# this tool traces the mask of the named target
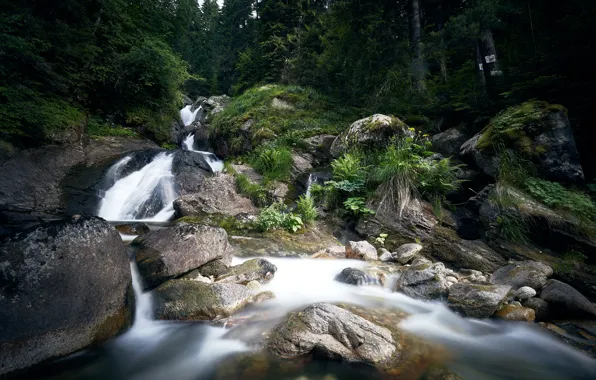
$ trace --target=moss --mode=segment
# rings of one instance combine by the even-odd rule
[[[532,137],[538,133],[546,126],[546,122],[549,115],[554,112],[567,112],[563,106],[536,100],[532,100],[506,109],[493,118],[490,122],[488,126],[484,129],[476,147],[481,150],[495,148],[500,145],[511,146],[515,147],[517,151],[529,156],[540,154],[546,148],[533,146]]]
[[[198,216],[188,216],[177,219],[175,223],[184,223],[206,225],[223,228],[229,234],[235,234],[245,230],[250,230],[254,227],[248,223],[244,223],[232,216],[217,214],[205,214]]]

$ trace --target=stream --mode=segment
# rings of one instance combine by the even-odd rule
[[[464,378],[475,380],[514,379],[596,379],[596,366],[594,360],[551,336],[542,329],[532,324],[463,318],[450,311],[443,303],[419,301],[378,286],[351,286],[334,281],[335,276],[347,267],[364,269],[370,263],[345,259],[329,260],[267,257],[278,269],[273,279],[258,291],[272,291],[276,298],[248,307],[218,327],[206,322],[179,322],[154,320],[151,293],[142,291],[142,279],[133,260],[131,266],[136,302],[134,324],[129,331],[97,348],[84,351],[46,366],[34,374],[34,378],[53,379],[128,379],[148,380],[169,379],[183,380],[268,378],[273,379],[376,379],[382,376],[370,366],[315,360],[308,362],[296,370],[278,370],[285,365],[279,359],[269,358],[271,365],[257,377],[222,375],[222,369],[234,368],[234,356],[258,350],[250,342],[270,330],[288,313],[318,302],[348,303],[367,308],[382,308],[398,310],[410,315],[399,324],[401,329],[444,349],[449,353],[448,368]],[[130,159],[126,157],[115,163],[106,174],[112,186],[105,192],[97,214],[111,222],[142,221],[151,226],[163,228],[174,215],[172,203],[178,195],[173,181],[171,153],[160,153],[138,171],[122,176],[123,169]],[[223,162],[210,152],[195,151],[213,159],[210,163],[214,172],[223,167]],[[197,113],[188,106],[180,112],[185,123],[192,124]],[[234,324],[234,319],[250,318],[259,315],[257,324]],[[190,134],[183,143],[183,149],[194,151],[194,135]],[[124,241],[133,241],[135,235],[121,235]],[[235,266],[247,258],[234,258]]]

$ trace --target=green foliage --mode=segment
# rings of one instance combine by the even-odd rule
[[[333,180],[340,182],[348,182],[359,185],[361,187],[365,184],[367,175],[367,168],[362,163],[360,155],[352,153],[346,153],[339,158],[332,161],[331,166],[333,170]]]
[[[253,167],[260,173],[264,175],[265,179],[269,181],[279,180],[283,181],[289,179],[291,173],[293,162],[292,157],[292,153],[288,148],[282,147],[265,146],[255,152],[252,162]]]
[[[344,201],[344,206],[346,210],[356,216],[362,216],[373,215],[375,212],[366,207],[366,202],[364,198],[360,197],[350,197]]]
[[[552,182],[537,178],[527,178],[524,183],[526,191],[534,198],[551,208],[568,212],[572,215],[591,223],[596,220],[596,205],[590,197],[584,193],[567,189],[559,183]]]
[[[587,258],[588,257],[578,250],[572,249],[563,254],[560,260],[553,265],[554,272],[559,275],[563,275],[573,277],[576,271],[584,265]]]
[[[296,232],[304,226],[301,216],[288,212],[282,203],[275,203],[261,210],[256,222],[257,227],[263,232],[274,230],[276,229],[283,228],[291,232]]]
[[[388,236],[388,234],[382,233],[377,237],[376,236],[375,242],[379,244],[382,248],[385,244],[385,242]]]
[[[318,212],[315,205],[313,198],[309,196],[300,196],[296,203],[296,210],[297,214],[301,217],[303,222],[307,225],[313,222],[318,216]]]
[[[428,150],[431,144],[427,136],[417,136],[397,139],[392,143],[380,157],[380,162],[372,173],[373,180],[380,184],[378,191],[380,198],[380,207],[392,210],[401,215],[412,199],[420,195],[430,201],[439,205],[445,201],[445,197],[448,192],[458,188],[459,181],[456,176],[458,167],[451,164],[450,159],[433,160],[427,157],[433,154]]]
[[[262,186],[258,184],[252,182],[249,177],[243,174],[236,174],[235,179],[236,185],[240,193],[246,195],[257,206],[261,207],[266,206],[269,202],[269,196],[267,190]]]
[[[119,136],[138,137],[139,135],[137,132],[129,128],[121,127],[123,126],[112,125],[106,121],[98,117],[89,117],[87,124],[87,132],[89,136],[93,138],[105,136]]]
[[[499,227],[499,231],[501,236],[506,240],[518,243],[524,243],[528,241],[529,228],[526,220],[504,213],[497,218],[497,223]]]

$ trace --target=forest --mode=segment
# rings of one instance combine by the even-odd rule
[[[275,83],[311,86],[341,102],[371,111],[395,114],[410,125],[435,133],[456,125],[475,132],[485,126],[490,117],[506,107],[534,98],[566,106],[588,178],[595,176],[594,166],[585,164],[596,158],[591,147],[596,141],[592,94],[596,80],[592,51],[596,5],[590,0],[548,1],[522,0],[226,0],[221,7],[213,0],[144,0],[131,2],[122,0],[2,1],[0,7],[0,144],[3,150],[65,139],[61,131],[89,129],[102,133],[114,126],[125,126],[163,143],[168,139],[168,127],[180,107],[182,93],[192,96],[221,94],[238,95],[257,84]]]

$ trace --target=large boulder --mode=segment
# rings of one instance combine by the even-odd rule
[[[34,229],[11,236],[0,243],[0,318],[2,326],[0,330],[0,375],[24,368],[48,359],[66,355],[109,339],[125,329],[132,321],[134,302],[129,261],[126,249],[117,231],[100,218],[73,218],[72,220],[49,223]]]
[[[300,357],[309,354],[314,354],[330,359],[373,364],[389,361],[395,352],[401,348],[394,340],[391,333],[388,329],[374,324],[355,314],[336,306],[322,303],[310,306],[298,313],[293,313],[273,331],[267,343],[268,351],[279,357],[286,358]]]
[[[392,137],[411,136],[413,135],[406,124],[397,118],[380,114],[375,115],[356,121],[344,132],[336,138],[331,147],[330,152],[333,157],[338,157],[353,147],[373,147],[386,146],[390,141]]]
[[[177,151],[175,154],[172,167],[172,171],[176,178],[179,192],[182,195],[196,193],[200,191],[203,180],[207,177],[212,176],[213,171],[203,155],[190,151]]]
[[[155,312],[156,318],[166,320],[212,320],[227,317],[249,304],[253,299],[253,293],[245,286],[231,283],[221,284],[207,284],[203,282],[180,279],[167,281],[153,291],[153,299],[155,303]]]
[[[200,104],[207,113],[205,120],[208,121],[212,120],[214,116],[223,111],[229,104],[231,100],[230,96],[224,95],[218,96],[212,96]]]
[[[446,156],[454,156],[458,154],[463,143],[464,143],[468,140],[468,136],[464,132],[457,128],[451,128],[440,133],[433,135],[432,140],[432,150],[436,152],[440,153]]]
[[[362,241],[356,242],[351,240],[346,246],[346,258],[351,259],[355,259],[371,261],[377,260],[378,256],[376,248],[371,244],[366,241]]]
[[[548,303],[552,312],[558,316],[563,317],[586,317],[592,319],[596,317],[596,306],[578,291],[569,285],[557,280],[551,279],[541,291],[540,298]]]
[[[499,269],[493,273],[490,279],[491,283],[495,284],[510,285],[515,290],[524,287],[529,287],[535,289],[540,289],[547,284],[547,277],[549,277],[553,274],[553,270],[547,265],[543,263],[534,261],[524,261],[517,263],[508,265]]]
[[[335,277],[335,281],[336,281],[350,285],[360,286],[358,285],[375,285],[379,284],[379,281],[363,271],[355,268],[345,268]]]
[[[499,306],[505,302],[511,287],[507,285],[483,285],[464,283],[458,283],[452,285],[449,290],[448,304],[450,308],[468,317],[477,318],[487,318],[493,315]]]
[[[138,248],[136,255],[139,271],[143,278],[146,288],[152,288],[167,280],[188,272],[216,259],[223,259],[229,263],[231,257],[228,251],[228,237],[225,229],[207,226],[182,223],[178,223],[174,227],[153,231],[147,234],[140,236],[133,241],[132,245]]]
[[[394,291],[403,293],[413,298],[428,300],[446,298],[449,290],[448,283],[446,279],[446,270],[444,264],[439,262],[432,264],[423,264],[409,267],[401,273],[395,284]]]
[[[238,194],[233,176],[223,173],[216,176],[204,178],[200,184],[197,193],[186,195],[179,198],[174,202],[174,207],[177,217],[192,216],[202,216],[206,214],[217,214],[225,216],[235,216],[239,214],[256,214],[257,210],[248,198]]]
[[[245,285],[252,281],[257,281],[262,284],[269,282],[273,277],[278,268],[270,262],[264,259],[251,259],[239,265],[233,266],[225,273],[217,277],[216,281],[219,283],[233,283]]]
[[[410,243],[400,246],[392,255],[395,261],[401,264],[406,264],[412,260],[413,260],[416,255],[423,249],[422,245],[415,243]]]
[[[511,150],[532,160],[535,164],[541,176],[549,180],[575,183],[584,181],[584,176],[566,109],[559,105],[552,105],[545,102],[534,100],[506,109],[492,119],[488,126],[475,136],[462,145],[461,150],[462,155],[471,157],[480,168],[487,174],[493,177],[497,175],[499,163],[499,146],[506,146]]]

